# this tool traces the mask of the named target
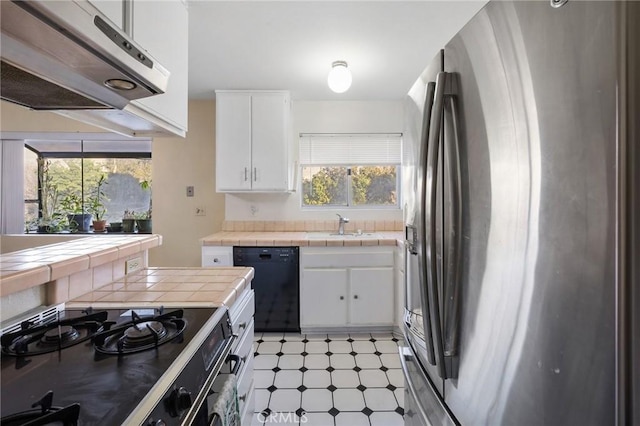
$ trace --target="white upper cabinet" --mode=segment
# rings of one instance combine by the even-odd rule
[[[250,174],[252,161],[251,148],[251,108],[252,96],[248,93],[216,93],[216,185],[218,192],[234,190],[241,190],[246,191],[251,190],[251,178]]]
[[[167,90],[164,94],[133,101],[132,104],[156,116],[160,117],[175,127],[174,133],[185,136],[188,124],[188,11],[182,1],[142,1],[138,0],[133,2],[133,23],[132,27],[134,40],[142,46],[166,68],[171,72]]]
[[[290,110],[290,100],[289,93],[285,91],[216,91],[216,187],[218,192],[284,192],[289,190]]]
[[[188,11],[185,2],[181,0],[133,0],[126,2],[118,0],[90,0],[92,4],[133,39],[144,50],[169,72],[168,86],[165,93],[133,101],[126,105],[123,110],[105,109],[81,110],[64,110],[54,111],[59,114],[118,133],[134,136],[149,136],[153,137],[172,136],[186,137],[188,122]]]
[[[124,7],[124,2],[121,0],[89,0],[90,3],[95,7],[110,20],[120,29],[124,29],[124,13],[123,15]]]

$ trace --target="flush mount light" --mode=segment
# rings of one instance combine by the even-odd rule
[[[104,82],[105,86],[106,86],[113,89],[126,91],[135,89],[136,88],[136,84],[128,80],[120,79],[109,79]]]
[[[342,93],[348,90],[352,82],[352,77],[346,61],[336,61],[332,63],[332,68],[329,73],[328,78],[328,84],[331,90],[337,93]]]

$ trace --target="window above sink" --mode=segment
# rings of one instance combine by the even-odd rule
[[[301,200],[303,209],[336,208],[399,209],[401,149],[401,134],[300,134]]]

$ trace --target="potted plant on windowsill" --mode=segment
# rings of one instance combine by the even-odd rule
[[[124,215],[122,221],[122,231],[126,233],[133,233],[135,230],[135,214],[133,211],[125,210]]]
[[[40,211],[40,217],[38,218],[37,229],[39,233],[52,233],[60,231],[62,228],[61,214],[57,211],[59,200],[59,191],[57,185],[53,183],[53,179],[49,172],[51,162],[42,158],[38,158],[39,176],[38,175],[41,206]]]
[[[85,206],[83,205],[81,197],[76,194],[68,194],[62,199],[61,204],[62,209],[66,212],[70,231],[73,232],[89,232],[91,225],[92,214],[84,212]]]
[[[103,185],[107,184],[105,176],[103,174],[96,184],[96,188],[92,196],[89,197],[87,201],[87,209],[94,216],[93,227],[94,232],[106,232],[106,220],[103,218],[106,211],[103,201],[106,197],[102,189]]]
[[[151,185],[151,180],[143,180],[140,184],[141,188],[145,190],[149,190],[150,194],[149,203],[149,208],[146,212],[136,215],[135,214],[137,228],[139,233],[152,233],[152,208]]]
[[[146,212],[135,215],[137,228],[139,233],[152,233],[152,226],[151,209]]]

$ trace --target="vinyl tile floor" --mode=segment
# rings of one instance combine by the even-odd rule
[[[256,333],[254,345],[255,356],[254,375],[256,402],[252,426],[265,425],[334,426],[403,426],[404,403],[403,399],[404,383],[397,347],[403,342],[390,333],[331,334]]]

